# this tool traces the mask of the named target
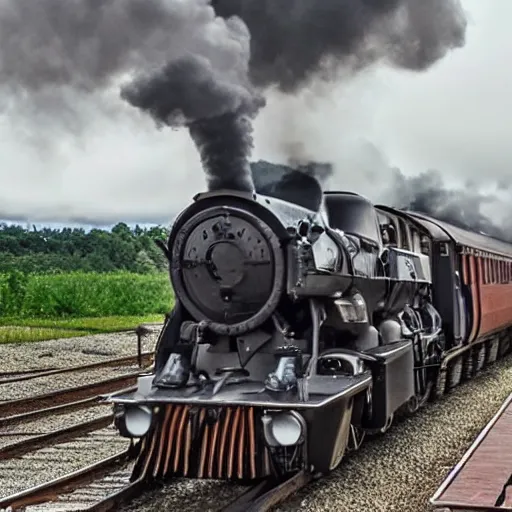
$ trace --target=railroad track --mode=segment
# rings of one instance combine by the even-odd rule
[[[49,445],[66,441],[99,429],[105,428],[112,424],[113,418],[113,413],[108,413],[89,420],[77,423],[45,433],[35,432],[6,434],[9,436],[30,436],[23,440],[0,447],[0,461],[15,457],[19,457],[25,454]],[[0,437],[7,435],[0,433]]]
[[[140,372],[139,369],[122,375],[77,387],[72,387],[29,397],[0,403],[0,438],[8,443],[3,442],[0,448],[0,461],[20,456],[45,446],[61,443],[96,430],[104,428],[112,423],[113,417],[111,410],[107,414],[99,415],[102,411],[88,419],[83,419],[84,412],[80,412],[80,417],[70,419],[74,422],[69,425],[69,419],[64,415],[88,409],[92,411],[95,406],[100,406],[99,399],[100,394],[132,389]],[[62,418],[68,425],[48,430],[48,425],[38,420],[52,416]],[[94,368],[106,366],[116,366],[133,362],[133,357],[126,357],[95,364]],[[22,438],[9,444],[9,437]],[[145,356],[145,361],[149,360],[152,354],[148,352]],[[77,368],[68,368],[63,371],[75,371]],[[22,429],[15,429],[20,425],[25,425]],[[106,410],[107,405],[101,405]],[[91,364],[84,367],[90,368]]]
[[[124,388],[132,386],[136,383],[137,377],[140,373],[140,369],[124,374],[88,384],[58,390],[41,394],[8,401],[0,402],[0,425],[13,421],[13,416],[26,415],[30,413],[44,415],[48,413],[55,412],[57,406],[72,408],[79,408],[84,404],[87,399],[91,399],[103,394],[107,394]]]
[[[23,376],[31,374],[35,374],[51,370],[55,370],[59,368],[55,367],[47,367],[49,368],[38,369],[22,370],[12,371],[0,372],[0,383],[2,383],[4,379],[9,379],[12,377]]]
[[[2,442],[0,449],[0,462],[34,452],[42,448],[49,447],[69,441],[85,435],[108,427],[113,424],[113,414],[110,406],[100,403],[98,396],[78,402],[58,406],[0,419],[0,427],[13,427],[7,431],[0,431],[0,438]],[[51,423],[56,423],[55,418],[49,418],[50,424],[38,420],[43,416],[50,416],[55,414],[58,424],[52,428]],[[66,413],[74,412],[78,405],[82,410],[79,415],[65,417]],[[19,425],[23,425],[23,429],[15,428]],[[9,442],[15,438],[15,442]],[[86,415],[86,420],[82,418]],[[95,407],[99,408],[95,411]]]
[[[39,378],[48,381],[55,375],[78,374],[90,375],[91,371],[98,371],[100,379],[102,369],[115,368],[118,375],[94,382],[0,402],[0,497],[11,489],[30,485],[30,481],[49,474],[55,475],[76,466],[75,460],[82,465],[111,450],[112,446],[123,446],[126,452],[127,441],[119,437],[113,426],[113,414],[110,407],[99,402],[99,396],[113,392],[132,389],[142,368],[147,367],[152,361],[155,352],[139,352],[138,355],[114,358],[98,362],[74,366],[7,372],[0,373],[0,391],[10,389],[19,382],[33,381],[34,390],[39,388]],[[117,474],[116,492],[126,484],[130,473],[126,469],[125,482],[121,485]],[[48,471],[47,464],[54,462],[54,470]],[[110,461],[121,460],[122,451]],[[4,500],[0,499],[0,511],[4,508]],[[123,368],[137,364],[138,368]],[[86,469],[77,471],[88,475]],[[48,418],[40,422],[40,418]]]
[[[88,466],[47,482],[0,499],[0,509],[23,510],[30,512],[53,510],[53,511],[84,510],[98,512],[106,512],[120,509],[123,505],[151,490],[153,486],[142,480],[130,482],[131,467],[130,458],[130,447]],[[281,502],[311,480],[310,476],[300,472],[278,486],[273,481],[266,481],[256,484],[240,494],[232,501],[218,509],[218,512],[262,512]]]
[[[57,511],[84,510],[102,511],[119,510],[136,497],[142,497],[149,500],[155,500],[154,494],[144,495],[150,488],[146,483],[140,482],[129,483],[131,468],[126,449],[101,461],[67,474],[47,483],[29,488],[23,491],[0,499],[0,509],[10,507],[16,510],[26,507],[29,512],[53,510]],[[312,478],[303,473],[299,473],[278,487],[271,482],[264,482],[247,490],[226,505],[222,505],[216,512],[264,511],[289,498],[309,483]],[[103,434],[95,430],[82,438],[76,438],[74,443],[80,444],[79,452],[95,451],[90,438],[102,439],[102,444],[120,440],[113,429],[102,429],[102,419],[98,419],[98,423],[91,426],[102,430]],[[23,459],[28,461],[21,475],[37,470],[37,463],[42,456],[32,454],[33,446],[29,452],[25,449]],[[63,449],[58,445],[44,448],[44,458],[53,456],[58,460],[65,458],[66,451],[61,451],[62,455],[54,455]],[[80,433],[76,432],[61,432],[62,437],[52,439],[53,443],[63,443],[68,439],[67,435],[74,438]],[[397,427],[408,424],[411,420],[397,422]],[[168,482],[169,490],[172,494],[172,482]],[[3,464],[1,472],[6,473]],[[477,383],[469,383],[471,388]],[[48,440],[41,444],[48,445]],[[467,386],[463,385],[461,391]],[[500,366],[507,362],[503,361]]]
[[[9,443],[3,442],[0,448],[0,461],[20,456],[45,446],[61,443],[96,430],[109,426],[113,420],[113,414],[109,406],[100,403],[100,395],[116,391],[127,391],[132,389],[141,371],[140,370],[82,386],[69,388],[25,398],[0,403],[0,439],[6,440],[10,437],[17,437],[22,439]],[[48,431],[48,423],[41,420],[50,417],[62,417],[64,426],[59,426]],[[109,410],[107,414],[101,415],[101,410],[84,420],[83,416],[88,409],[91,413],[96,406]],[[65,418],[66,414],[71,414],[79,410],[79,416],[75,418]],[[12,413],[7,416],[1,417],[2,413]],[[24,426],[21,430],[15,428],[20,425]]]
[[[61,443],[93,431],[104,428],[112,423],[113,417],[111,410],[106,414],[100,415],[102,411],[97,412],[92,419],[83,420],[83,413],[70,424],[69,418],[63,418],[68,425],[49,430],[40,419],[55,416],[62,417],[77,411],[91,410],[97,406],[102,406],[99,402],[99,394],[116,391],[133,389],[139,371],[104,380],[88,385],[60,390],[27,398],[0,403],[0,414],[8,412],[9,416],[0,417],[0,437],[3,441],[0,447],[0,461],[20,456],[45,446]],[[9,437],[15,437],[21,439],[11,443]],[[24,429],[18,430],[16,426],[26,424]],[[26,430],[30,427],[34,421],[33,430]],[[130,358],[121,358],[125,363]]]
[[[152,489],[147,484],[140,482],[129,483],[131,465],[128,459],[129,450],[125,449],[107,458],[43,484],[35,486],[0,499],[0,509],[10,507],[14,510],[24,509],[28,512],[85,510],[94,511],[106,511],[121,510],[135,498],[140,498],[155,501],[155,511],[160,509],[154,494],[145,494]],[[217,512],[261,512],[293,496],[310,482],[310,476],[300,473],[280,486],[273,486],[271,482],[266,482],[248,489],[230,502],[217,508]],[[34,471],[34,458],[29,454],[25,472]],[[80,451],[94,449],[87,440],[76,440],[81,443]],[[111,431],[103,440],[109,442],[117,437],[115,432]],[[47,448],[46,456],[56,452],[57,448]],[[385,444],[385,440],[376,440],[372,443],[376,446]],[[375,458],[370,456],[371,468],[375,469]],[[168,492],[173,493],[172,482],[168,482]],[[443,408],[454,409],[448,402]],[[410,420],[398,423],[404,425],[408,424]],[[348,464],[359,464],[355,459]],[[97,433],[91,433],[91,437],[97,436]],[[475,387],[475,381],[469,387]],[[353,454],[359,460],[358,453]],[[461,392],[466,386],[460,388]]]
[[[129,449],[126,440],[121,440],[114,428],[105,428],[100,421],[92,427],[98,429],[78,437],[69,442],[65,442],[61,439],[59,444],[50,446],[25,454],[19,458],[2,463],[2,475],[14,481],[25,476],[29,476],[31,472],[46,469],[46,474],[53,474],[48,472],[48,464],[58,460],[62,464],[71,463],[85,450],[94,453],[107,443],[111,443],[117,449],[113,455],[92,464],[51,480],[43,484],[30,487],[25,490],[0,498],[0,510],[10,507],[15,510],[22,509],[29,505],[42,504],[48,503],[45,510],[76,510],[76,496],[69,499],[72,492],[78,489],[82,489],[81,504],[88,508],[92,501],[100,501],[110,494],[115,494],[120,490],[129,485],[130,468],[128,464]],[[98,486],[99,481],[103,483]]]
[[[130,482],[131,466],[129,458],[130,449],[124,449],[114,455],[50,481],[0,499],[0,509],[19,510],[80,510],[103,511],[117,510],[122,506],[149,489],[148,484],[142,481]],[[114,415],[110,413],[48,432],[0,433],[0,437],[14,435],[29,436],[29,438],[0,447],[0,458],[3,476],[16,480],[16,475],[35,470],[41,459],[54,459],[64,461],[74,453],[74,447],[78,444],[81,451],[93,451],[98,444],[106,442],[124,442],[111,427]],[[0,419],[0,428],[54,414],[60,414],[81,408],[91,407],[98,402],[98,392],[103,393],[106,385],[118,389],[120,382],[126,383],[125,379],[136,379],[137,373],[118,377],[78,388],[72,388],[0,404],[0,410],[16,410],[17,414]],[[238,512],[267,510],[306,484],[311,478],[304,473],[299,473],[289,480],[279,485],[268,480],[248,489],[218,512]],[[43,407],[49,402],[67,400],[85,391],[93,396],[49,407]],[[44,406],[33,409],[34,405]],[[15,459],[9,466],[9,460]]]
[[[5,384],[25,381],[54,375],[79,372],[119,366],[127,366],[139,362],[138,355],[110,359],[103,361],[69,367],[31,370],[16,372],[6,372],[0,375],[0,385]],[[141,354],[141,361],[142,365],[150,363],[155,352],[145,352]]]
[[[88,466],[42,484],[4,498],[0,499],[0,508],[6,508],[11,507],[12,510],[88,510],[101,511],[114,510],[134,497],[141,494],[145,489],[141,482],[130,483],[131,466],[129,460],[129,449],[125,449],[111,456],[94,463]]]
[[[20,370],[0,371],[0,385],[3,384],[33,379],[43,376],[49,375],[53,375],[83,370],[87,370],[104,367],[115,366],[117,363],[126,365],[128,361],[137,361],[140,355],[124,357],[77,366],[62,368],[58,366]],[[116,332],[123,334],[132,333],[137,335],[138,341],[138,347],[141,351],[141,339],[152,332],[158,332],[158,328],[162,327],[163,323],[144,323],[135,328],[123,329]],[[140,354],[145,361],[153,355],[153,351]],[[97,333],[99,335],[106,333]],[[151,328],[157,328],[156,330]]]

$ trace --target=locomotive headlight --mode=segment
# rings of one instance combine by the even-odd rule
[[[306,430],[306,424],[304,419],[298,412],[292,411],[290,412],[268,413],[262,417],[263,429],[265,440],[269,446],[291,446],[299,444],[304,438]]]
[[[124,418],[125,428],[128,434],[132,437],[138,438],[144,436],[148,431],[151,425],[152,419],[152,412],[150,408],[146,406],[134,406],[125,408]]]

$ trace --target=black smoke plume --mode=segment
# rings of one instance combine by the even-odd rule
[[[253,86],[261,88],[276,85],[284,92],[295,92],[313,80],[337,80],[340,66],[356,71],[380,60],[411,70],[424,70],[451,50],[464,44],[466,22],[458,0],[212,0],[155,0],[3,0],[0,4],[0,91],[6,111],[21,105],[24,112],[45,110],[57,117],[75,108],[74,99],[107,90],[128,74],[139,76],[123,88],[121,97],[154,118],[159,125],[188,126],[201,154],[211,188],[225,187],[249,190],[253,188],[248,160],[252,145],[251,120],[265,103]]]
[[[11,112],[14,106],[35,117],[41,111],[60,117],[77,107],[73,100],[86,94],[104,91],[128,74],[140,76],[122,88],[122,98],[151,115],[159,125],[188,125],[194,140],[198,145],[208,178],[210,188],[226,187],[253,190],[248,160],[252,145],[250,120],[264,104],[263,98],[253,88],[248,77],[250,53],[250,35],[244,23],[235,16],[225,20],[216,16],[208,0],[51,0],[3,0],[0,4],[0,92],[4,93],[4,108]]]
[[[512,226],[502,226],[498,225],[481,212],[485,205],[499,205],[499,199],[492,195],[486,195],[469,187],[454,189],[447,188],[439,171],[431,170],[422,173],[416,176],[406,176],[397,168],[392,170],[391,191],[392,202],[396,208],[414,211],[428,215],[439,220],[444,221],[464,229],[483,234],[512,243]]]
[[[29,101],[36,93],[57,87],[65,87],[81,92],[96,92],[118,83],[120,75],[154,69],[187,55],[205,56],[217,72],[231,69],[231,76],[237,73],[244,74],[246,70],[250,36],[244,23],[237,19],[223,20],[215,16],[209,0],[87,0],[1,0],[0,8],[0,88],[21,100]]]
[[[195,121],[189,125],[189,132],[199,151],[204,170],[207,176],[209,190],[232,189],[251,192],[255,190],[248,159],[253,144],[251,135],[252,127],[248,116],[242,116],[235,114],[227,114],[220,117]]]
[[[232,75],[229,69],[221,70],[220,66],[216,68],[207,58],[194,55],[190,55],[181,59],[168,63],[162,70],[145,77],[139,78],[122,89],[121,96],[132,105],[150,114],[158,124],[166,124],[170,126],[186,124],[195,143],[199,150],[210,190],[229,188],[246,191],[254,191],[248,160],[252,148],[251,125],[250,118],[254,117],[264,101],[244,80],[245,76],[237,77]],[[243,60],[239,65],[244,65]]]
[[[313,211],[318,211],[322,203],[323,193],[322,185],[332,172],[332,165],[323,163],[311,162],[294,166],[271,163],[261,160],[250,164],[253,177],[256,193],[276,198],[296,204]]]
[[[356,71],[384,58],[392,65],[411,70],[424,70],[446,55],[449,50],[463,46],[465,42],[466,18],[459,0],[290,0],[286,1],[268,0],[212,0],[212,4],[219,15],[226,17],[237,15],[245,21],[251,34],[251,78],[257,86],[276,85],[285,92],[295,91],[312,79],[320,77],[328,80],[336,76],[336,72],[341,65]]]

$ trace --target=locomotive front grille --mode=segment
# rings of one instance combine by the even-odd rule
[[[253,407],[192,407],[188,405],[165,405],[159,409],[154,426],[143,440],[131,480],[144,476],[148,478],[162,478],[170,476],[180,476],[192,478],[227,479],[241,480],[262,478],[271,474],[270,455],[261,435],[261,412]]]

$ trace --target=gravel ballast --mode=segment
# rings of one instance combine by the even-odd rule
[[[59,477],[113,455],[128,447],[128,441],[118,436],[113,426],[79,437],[72,441],[46,447],[18,458],[0,461],[0,497],[5,497],[31,487]]]
[[[81,386],[124,375],[136,372],[139,368],[136,366],[112,367],[96,369],[85,371],[79,371],[70,373],[53,375],[7,384],[0,383],[0,394],[1,398],[0,403],[7,400],[16,400],[26,398],[35,395],[44,394],[70,388]]]
[[[327,511],[354,512],[426,512],[430,509],[428,501],[450,469],[457,462],[512,390],[512,356],[484,371],[477,379],[459,387],[440,401],[428,405],[413,417],[392,427],[384,436],[367,441],[360,451],[349,456],[335,472],[303,489],[274,510],[285,512],[299,510],[309,512]],[[102,431],[105,435],[100,439],[93,433],[59,447],[48,447],[34,455],[28,454],[19,460],[1,461],[0,466],[0,484],[3,495],[43,482],[47,479],[77,469],[114,453],[128,444],[110,428]],[[124,510],[151,512],[162,510],[214,511],[234,498],[242,489],[229,483],[212,481],[178,480],[172,485],[154,492],[133,503]],[[132,332],[116,335],[101,335],[49,342],[40,342],[21,345],[20,358],[35,365],[41,352],[52,350],[62,366],[84,363],[81,352],[83,348],[99,347],[113,353],[98,360],[135,354],[136,338]],[[0,346],[0,357],[7,360],[13,370],[23,369],[19,362],[15,364],[9,357],[16,353],[12,346]],[[159,330],[145,339],[145,350],[152,350]],[[74,416],[61,415],[62,427]],[[59,416],[52,420],[52,428],[59,428]],[[91,443],[90,436],[96,436],[96,440]],[[78,358],[71,362],[70,356]]]
[[[68,413],[60,414],[21,422],[0,428],[0,447],[8,445],[13,443],[14,434],[24,435],[23,438],[30,438],[29,434],[35,433],[39,435],[48,433],[84,422],[92,420],[108,414],[112,412],[112,408],[110,404],[107,405],[99,404],[90,407]],[[6,433],[11,434],[8,436],[2,436]]]
[[[19,458],[0,461],[0,496],[8,495],[76,470],[114,454],[128,446],[128,441],[120,436],[112,426],[83,436],[77,436],[76,440],[49,446]],[[137,336],[132,332],[125,332],[46,341],[14,344],[0,344],[0,357],[3,372],[47,368],[61,368],[104,361],[113,358],[137,355]],[[41,377],[10,384],[0,384],[0,401],[10,400],[99,381],[135,370],[135,366],[127,366]],[[6,426],[0,429],[7,433],[37,432],[46,433],[101,416],[112,410],[110,405],[97,405],[86,409]],[[151,333],[142,338],[143,351],[153,351],[162,325],[150,325]],[[0,436],[0,447],[24,440],[30,436]]]
[[[382,438],[369,443],[345,462],[334,474],[300,492],[291,500],[276,510],[282,511],[302,510],[311,512],[334,510],[341,512],[371,511],[424,512],[431,510],[428,501],[449,471],[460,459],[479,433],[498,410],[512,390],[512,358],[508,357],[474,380],[462,385],[439,402],[430,404],[417,415],[391,429]]]
[[[114,358],[126,356],[132,356],[137,354],[137,335],[133,332],[126,332],[102,334],[37,342],[16,343],[0,344],[0,359],[2,363],[1,372],[67,367],[99,362]],[[162,324],[144,324],[152,332],[142,337],[142,350],[146,352],[154,349]]]

